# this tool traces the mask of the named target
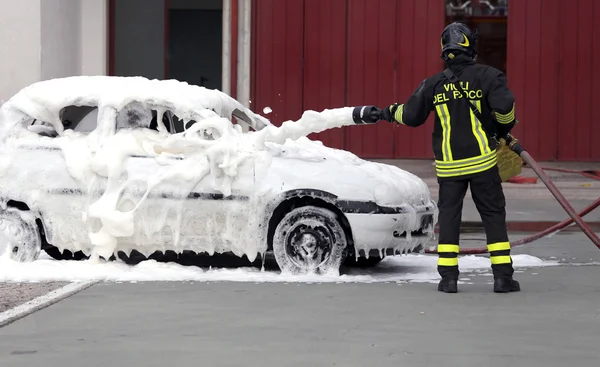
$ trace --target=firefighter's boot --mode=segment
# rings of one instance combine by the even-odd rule
[[[457,279],[453,278],[445,277],[444,276],[440,282],[439,281],[438,287],[438,291],[446,293],[457,293]]]
[[[514,280],[513,280],[511,276],[510,278],[495,278],[494,280],[494,284],[493,289],[495,293],[503,293],[516,292],[520,291],[520,285],[518,281]]]
[[[488,250],[490,254],[491,265],[493,273],[494,279],[493,291],[496,293],[503,293],[516,292],[520,291],[520,285],[518,281],[513,280],[514,269],[512,259],[510,255],[510,242],[498,242],[496,243],[488,244]]]

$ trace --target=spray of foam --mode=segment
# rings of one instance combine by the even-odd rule
[[[87,241],[75,235],[81,222],[66,222],[57,217],[47,219],[50,226],[48,235],[54,238],[56,247],[85,252],[95,258],[108,258],[117,251],[120,238],[133,239],[134,246],[118,249],[124,251],[135,249],[147,254],[166,249],[165,245],[141,246],[167,230],[174,241],[171,246],[212,253],[233,246],[233,252],[240,256],[246,254],[251,260],[266,249],[263,241],[249,234],[248,228],[256,228],[262,220],[253,210],[259,203],[255,202],[246,207],[246,216],[237,219],[226,213],[193,213],[185,216],[185,198],[200,183],[207,184],[216,192],[231,195],[233,189],[247,184],[238,180],[240,171],[251,166],[258,172],[265,172],[272,159],[267,148],[268,144],[281,144],[333,128],[352,125],[351,107],[327,110],[320,112],[306,111],[298,121],[286,121],[279,128],[270,124],[257,132],[243,133],[239,126],[220,116],[211,109],[215,106],[225,113],[237,108],[259,121],[265,121],[222,93],[174,81],[162,82],[138,78],[81,77],[53,80],[32,85],[2,106],[2,156],[6,158],[0,162],[0,177],[3,197],[23,197],[23,192],[30,193],[24,200],[35,210],[42,207],[59,206],[82,212],[80,219],[86,224]],[[26,144],[60,148],[69,176],[66,181],[56,183],[58,187],[75,187],[83,192],[88,205],[81,207],[45,196],[43,184],[51,177],[60,181],[55,169],[23,163],[24,152],[15,147]],[[65,130],[60,119],[60,111],[65,105],[97,105],[99,128],[88,134]],[[200,246],[196,238],[179,242],[181,231],[192,220],[205,220],[208,229],[225,224],[226,231],[220,234],[224,243],[208,241]],[[182,119],[185,124],[193,120],[195,124],[182,133],[169,134],[162,122],[165,106]],[[46,138],[20,124],[28,121],[27,116],[51,124],[42,128],[56,131],[58,137]],[[159,186],[180,199],[159,207],[150,197]],[[153,157],[157,163],[150,168],[128,166],[126,157],[137,156]],[[158,111],[157,130],[130,128],[149,126],[151,118],[150,109]],[[26,174],[41,171],[35,181]]]

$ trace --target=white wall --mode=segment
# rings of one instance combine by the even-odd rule
[[[17,2],[13,0],[0,0],[0,8],[4,10],[0,12],[0,101],[4,101],[24,86],[38,80],[40,76],[40,63],[41,53],[40,46],[41,40],[40,7],[40,0],[22,0]]]
[[[0,56],[0,101],[5,101],[19,90],[34,82],[45,79],[75,75],[106,75],[107,45],[107,0],[0,0]]]
[[[74,0],[41,0],[41,80],[63,77],[80,74],[81,70],[81,28],[80,13],[81,5],[80,1]]]
[[[81,24],[80,28],[81,32],[81,71],[82,75],[106,75],[108,72],[108,1],[104,0],[81,0]]]

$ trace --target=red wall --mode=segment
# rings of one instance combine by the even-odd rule
[[[346,15],[347,7],[346,0],[304,0],[304,28],[303,55],[304,59],[303,82],[303,110],[314,110],[319,111],[330,108],[343,107],[346,101],[346,38]],[[318,134],[310,135],[311,139],[321,140],[325,145],[342,149],[345,145],[345,129],[333,129]],[[299,116],[289,116],[289,119],[297,119]]]
[[[268,116],[276,125],[286,120],[300,118],[303,111],[370,104],[381,106],[406,100],[423,78],[443,69],[439,54],[439,35],[445,24],[444,0],[262,0],[253,2],[253,32],[252,109],[260,113],[268,105],[274,112]],[[600,161],[600,143],[593,144],[593,137],[600,137],[600,122],[594,122],[593,103],[600,100],[600,82],[600,2],[593,0],[529,0],[510,2],[508,21],[508,50],[507,71],[509,84],[517,99],[517,117],[520,123],[513,132],[537,160],[569,160]],[[427,124],[416,129],[381,122],[375,126],[355,126],[330,130],[311,137],[322,141],[328,146],[346,149],[364,158],[432,158],[431,148],[432,114]]]
[[[268,117],[272,122],[278,124],[285,120],[299,118],[303,110],[302,68],[303,38],[303,2],[291,0],[262,0],[253,2],[252,23],[253,30],[252,45],[251,95],[250,108],[258,113],[262,113],[264,107],[269,107],[274,111]]]
[[[520,123],[515,130],[515,135],[535,158],[540,160],[583,161],[600,161],[600,146],[594,138],[600,136],[600,125],[594,110],[594,102],[600,100],[600,90],[596,86],[600,85],[600,3],[596,0],[530,0],[526,1],[512,1],[509,8],[508,25],[508,49],[507,72],[510,86],[517,98],[516,115]]]
[[[268,117],[275,124],[300,118],[303,111],[372,104],[382,106],[407,99],[424,77],[441,70],[442,65],[439,56],[439,35],[444,25],[444,0],[263,0],[253,2],[253,26],[252,109],[260,113],[267,106],[274,110]],[[430,138],[432,129],[432,116],[427,124],[417,130],[381,122],[377,125],[364,127],[355,126],[330,130],[310,137],[323,141],[327,146],[346,149],[364,158],[390,158],[397,157],[432,158]]]

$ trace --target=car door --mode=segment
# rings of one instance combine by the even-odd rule
[[[144,149],[140,149],[134,154],[129,154],[124,162],[123,168],[127,175],[127,187],[123,188],[117,206],[119,211],[132,212],[135,235],[127,237],[131,242],[164,250],[170,249],[212,253],[231,251],[239,255],[253,246],[248,240],[256,232],[252,197],[254,188],[253,163],[250,159],[239,167],[237,179],[233,181],[230,195],[219,190],[215,184],[227,180],[226,176],[219,175],[218,169],[201,148],[185,152],[182,148],[189,145],[183,133],[197,121],[183,122],[167,108],[157,106],[152,113],[153,122],[148,126],[138,125],[128,129],[118,117],[116,135],[127,134],[136,136],[130,142],[144,145]],[[159,111],[164,111],[162,121],[167,131],[161,135],[154,119],[158,119]],[[223,142],[215,141],[216,144],[227,144]],[[215,139],[207,135],[205,139]],[[197,133],[204,134],[205,130]]]
[[[3,169],[2,196],[8,199],[22,203],[40,215],[44,225],[46,239],[51,243],[71,249],[89,245],[89,240],[82,217],[88,199],[86,194],[88,187],[86,181],[88,177],[83,168],[86,154],[85,137],[96,128],[94,113],[97,109],[93,106],[66,106],[61,112],[62,132],[57,131],[56,126],[48,122],[25,115],[21,117],[22,124],[15,129],[26,129],[29,133],[22,131],[10,139],[10,148],[4,145],[5,161],[9,164]],[[85,126],[79,126],[80,121],[85,121]],[[69,133],[77,130],[75,135]]]
[[[255,168],[254,159],[248,159],[241,162],[237,169],[237,174],[231,182],[230,192],[223,192],[217,188],[222,187],[228,187],[227,182],[231,177],[222,173],[218,167],[222,160],[210,158],[206,160],[211,170],[193,188],[185,205],[183,217],[189,227],[194,233],[194,240],[199,240],[198,233],[205,239],[205,251],[209,253],[218,252],[232,252],[240,256],[246,254],[251,256],[260,249],[261,244],[257,238],[258,230],[261,220],[257,214],[260,207],[259,200],[256,194]],[[220,149],[235,149],[234,145],[223,138],[210,134],[207,130],[200,129],[196,133]],[[176,134],[189,133],[189,129],[198,122],[194,120],[184,122],[172,113],[170,117]],[[205,159],[201,154],[190,159]]]

